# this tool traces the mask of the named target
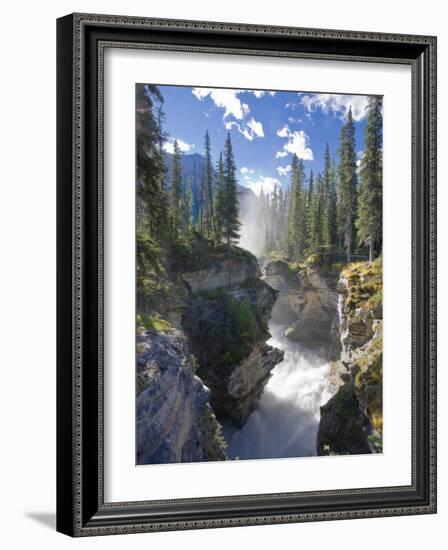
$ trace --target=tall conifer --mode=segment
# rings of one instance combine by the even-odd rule
[[[238,201],[237,190],[236,169],[231,140],[229,131],[225,143],[223,165],[224,195],[224,213],[222,227],[222,231],[225,241],[229,246],[231,242],[237,241],[239,237],[239,232],[241,224],[238,217]]]
[[[368,120],[365,129],[365,150],[361,160],[358,216],[356,224],[360,241],[369,247],[369,261],[373,260],[375,245],[380,239],[382,228],[382,98],[370,96]]]
[[[350,107],[346,121],[341,130],[339,155],[340,159],[338,171],[339,180],[338,185],[338,204],[339,226],[341,234],[343,247],[345,248],[347,259],[350,263],[356,240],[355,225],[357,202],[357,181],[356,164],[355,141],[355,132],[351,107]]]

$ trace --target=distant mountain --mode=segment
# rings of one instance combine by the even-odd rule
[[[191,183],[193,196],[193,211],[195,219],[197,218],[200,198],[201,178],[203,173],[205,162],[205,158],[200,154],[195,153],[191,154],[186,154],[182,155],[182,186],[185,190],[185,184],[188,177]],[[250,189],[239,184],[237,186],[240,206],[240,210],[246,210],[250,201],[257,200],[257,195]],[[166,177],[166,185],[168,189],[170,185],[173,160],[173,155],[166,152],[166,162],[168,170]],[[215,176],[216,172],[213,166],[213,175]]]

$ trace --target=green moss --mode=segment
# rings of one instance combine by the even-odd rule
[[[173,329],[173,327],[167,320],[163,319],[157,314],[137,314],[137,327],[141,327],[145,330],[152,329],[158,332],[165,332]]]
[[[366,411],[369,416],[376,431],[381,434],[383,422],[382,383],[383,374],[382,363],[382,337],[377,337],[375,343],[356,361],[354,372],[356,372],[354,379],[355,387],[357,394],[361,397],[365,404]]]
[[[271,262],[274,261],[282,261],[286,263],[288,262],[288,258],[285,252],[281,250],[276,250],[269,252],[266,256],[267,261]]]
[[[365,262],[357,262],[349,264],[341,273],[341,276],[348,281],[348,294],[345,301],[345,307],[348,312],[360,309],[365,312],[376,310],[382,305],[382,264],[380,258],[373,263]]]
[[[195,271],[208,268],[213,260],[218,256],[224,256],[227,258],[251,262],[256,261],[254,256],[248,251],[237,246],[218,243],[197,233],[193,233],[190,239],[176,242],[171,245],[169,253],[169,263],[173,271],[178,273],[182,272]]]
[[[183,318],[183,325],[189,336],[193,352],[198,359],[200,367],[200,373],[204,374],[210,369],[216,369],[224,375],[229,371],[228,367],[236,364],[249,355],[257,341],[259,341],[266,328],[261,312],[247,300],[238,300],[223,289],[217,289],[212,291],[203,292],[194,297]]]
[[[203,435],[202,440],[203,438],[202,444],[206,460],[210,461],[217,460],[224,460],[227,447],[227,443],[224,437],[221,424],[218,421],[211,407],[207,406],[198,419],[198,425]]]
[[[138,396],[140,392],[144,390],[148,385],[148,380],[145,376],[138,374],[137,373],[136,382],[136,395]]]

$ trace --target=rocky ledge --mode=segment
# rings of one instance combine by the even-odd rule
[[[269,379],[272,369],[283,360],[284,352],[262,342],[257,344],[250,354],[240,362],[230,367],[227,372],[219,369],[207,369],[205,377],[212,393],[211,402],[212,406],[219,418],[228,417],[240,428],[244,425],[251,413],[256,409],[258,402]]]
[[[304,264],[293,268],[285,262],[280,260],[269,262],[264,269],[264,280],[271,286],[279,292],[279,297],[273,313],[274,322],[277,310],[282,319],[288,319],[289,325],[284,334],[291,340],[301,343],[305,348],[322,355],[329,359],[338,359],[340,352],[340,348],[337,283],[340,271],[331,264],[323,264],[319,258],[311,258]]]
[[[185,335],[177,329],[169,329],[162,332],[148,330],[137,337],[137,464],[187,462],[197,462],[207,460],[222,460],[226,458],[224,441],[221,428],[210,405],[210,391],[196,374],[196,361],[190,353]]]
[[[183,317],[182,326],[188,336],[192,352],[198,360],[199,374],[211,391],[211,404],[219,418],[229,418],[237,425],[241,427],[256,407],[272,370],[283,358],[283,352],[264,343],[269,337],[267,326],[278,293],[262,279],[256,256],[233,246],[230,252],[220,253],[212,257],[209,265],[195,271],[182,272],[181,277],[188,284],[190,295]]]
[[[341,336],[342,348],[341,359],[332,365],[332,379],[337,391],[321,409],[321,415],[317,439],[317,451],[318,455],[378,453],[382,451],[382,276],[381,262],[378,260],[371,265],[367,263],[350,264],[343,272],[337,288],[340,294]]]
[[[221,250],[211,255],[208,262],[203,268],[189,271],[182,271],[180,275],[182,280],[185,282],[189,290],[193,293],[208,291],[229,287],[235,287],[248,281],[256,279],[260,277],[261,273],[255,256],[234,246],[227,250]]]

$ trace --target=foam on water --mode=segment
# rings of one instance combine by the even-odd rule
[[[317,355],[305,352],[298,343],[293,342],[283,335],[287,326],[271,322],[269,328],[271,337],[268,344],[285,351],[284,360],[273,369],[270,379],[259,402],[258,408],[252,413],[243,428],[239,430],[229,423],[224,426],[224,434],[229,445],[228,452],[229,457],[244,459],[316,456],[316,439],[320,414],[320,408],[331,396],[327,387],[330,364]]]

